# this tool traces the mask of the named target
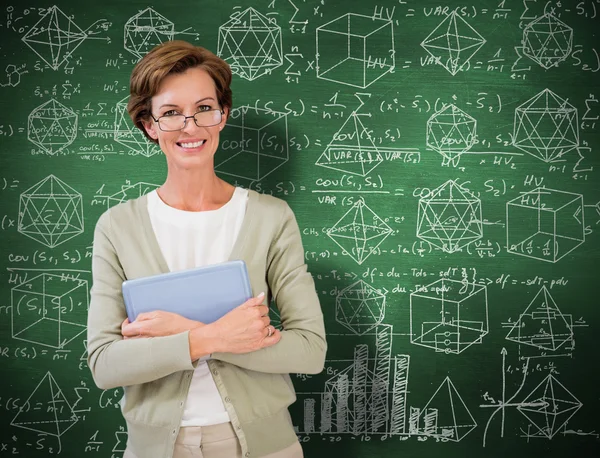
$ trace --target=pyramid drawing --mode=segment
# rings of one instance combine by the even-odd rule
[[[572,325],[572,316],[563,314],[558,307],[546,287],[543,285],[525,311],[521,314],[519,319],[510,330],[505,339],[521,344],[533,346],[545,351],[555,351],[562,347],[566,343],[572,341],[574,335]]]
[[[41,433],[59,437],[74,425],[78,420],[77,416],[50,372],[47,372],[24,404],[20,407],[19,411],[13,419],[10,425]]]
[[[425,433],[428,435],[451,441],[457,442],[461,440],[474,429],[476,428],[477,424],[448,376],[445,379],[426,405],[421,411],[421,416],[435,417],[432,422],[433,427],[426,427]]]
[[[354,111],[346,120],[316,162],[316,165],[343,172],[361,176],[365,176],[375,169],[383,161],[382,157],[370,136],[366,134],[367,130],[357,114]]]

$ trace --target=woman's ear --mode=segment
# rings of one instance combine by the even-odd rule
[[[229,109],[227,107],[223,107],[222,114],[223,112],[221,121],[219,125],[219,130],[222,130],[224,127],[227,121],[229,113]]]
[[[142,123],[144,128],[146,132],[152,139],[157,140],[158,140],[158,134],[156,126],[152,119],[148,119],[150,120],[143,120]]]

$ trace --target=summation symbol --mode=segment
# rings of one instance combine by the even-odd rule
[[[522,41],[524,54],[544,68],[547,69],[558,66],[559,63],[567,59],[572,50],[573,42],[573,29],[550,13],[546,13],[530,23],[524,28]]]
[[[364,125],[361,120],[361,116],[354,111],[346,120],[340,129],[334,135],[332,140],[316,162],[317,165],[327,168],[361,176],[366,176],[382,163],[383,159]]]
[[[336,321],[343,325],[359,336],[378,326],[382,322],[385,315],[385,308],[386,296],[384,292],[376,289],[362,280],[359,280],[340,291],[336,299]]]
[[[524,103],[515,110],[513,141],[514,146],[545,162],[555,162],[561,160],[565,154],[579,146],[579,133],[578,112],[575,107],[547,88]]]
[[[153,48],[162,43],[173,39],[175,32],[173,23],[150,7],[129,18],[124,27],[124,48],[140,59]]]
[[[51,248],[55,247],[84,232],[83,207],[81,194],[53,175],[50,175],[22,193],[20,197],[17,231]]]
[[[266,74],[270,74],[274,70],[283,64],[282,41],[281,29],[272,18],[269,18],[251,7],[241,12],[234,12],[226,23],[219,27],[217,54],[230,64],[232,72],[245,79],[252,81]]]
[[[363,263],[393,231],[386,223],[367,206],[362,198],[352,206],[332,228],[327,231],[327,235],[353,259],[359,264]]]
[[[74,111],[54,99],[51,99],[33,110],[28,117],[28,140],[44,150],[47,153],[51,155],[56,154],[71,144],[75,139],[77,135],[78,116]]]
[[[131,150],[146,157],[150,157],[161,152],[160,148],[154,143],[144,136],[141,130],[134,126],[132,121],[127,111],[127,107],[129,95],[116,104],[115,111],[115,121],[113,135],[114,140]]]
[[[487,41],[455,11],[452,11],[432,32],[420,45],[435,59],[435,61],[453,75],[455,75],[460,71],[465,69],[471,59]]]
[[[160,185],[143,182],[139,182],[134,184],[128,185],[123,185],[121,191],[115,193],[108,197],[108,206],[111,207],[127,201],[133,199],[138,198],[160,187]]]
[[[461,155],[470,149],[476,143],[476,120],[464,111],[452,104],[443,107],[431,116],[427,122],[426,145],[440,154],[450,163],[458,166],[458,161]]]

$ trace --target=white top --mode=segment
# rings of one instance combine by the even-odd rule
[[[194,212],[180,210],[169,206],[162,201],[156,190],[148,193],[148,209],[152,226],[160,248],[170,270],[177,271],[227,261],[239,233],[246,209],[248,194],[247,190],[236,187],[231,200],[217,210]],[[230,419],[206,362],[202,361],[198,363],[194,373],[184,408],[181,426],[203,426],[228,422]]]

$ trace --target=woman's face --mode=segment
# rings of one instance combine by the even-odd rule
[[[176,131],[167,132],[160,129],[158,123],[152,120],[144,123],[147,132],[152,138],[157,140],[167,159],[168,166],[180,169],[190,169],[214,165],[213,157],[217,149],[219,141],[219,133],[225,124],[228,112],[225,111],[219,124],[208,127],[198,127],[192,118],[188,119],[184,129]],[[163,81],[157,93],[152,98],[152,114],[155,119],[165,116],[182,115],[191,116],[200,111],[221,109],[218,103],[215,85],[213,80],[206,71],[200,68],[191,68],[183,73],[169,75]]]

